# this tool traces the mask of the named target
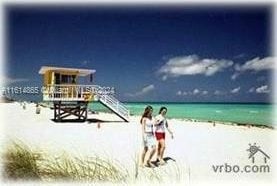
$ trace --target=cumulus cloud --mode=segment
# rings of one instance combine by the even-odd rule
[[[167,80],[167,78],[168,78],[165,74],[162,78],[163,81]]]
[[[177,91],[176,95],[181,96],[182,95],[182,91],[178,90],[180,91]]]
[[[194,89],[193,91],[193,95],[199,94],[200,91],[198,89]]]
[[[223,91],[217,90],[216,90],[214,91],[214,95],[219,96],[227,94]]]
[[[257,57],[255,58],[245,62],[243,65],[236,64],[234,67],[235,71],[236,71],[231,77],[232,81],[233,80],[237,79],[239,75],[240,75],[246,71],[251,71],[258,72],[260,71],[274,69],[274,62],[275,58],[270,56],[268,57],[263,58]]]
[[[146,94],[154,90],[155,88],[156,87],[152,84],[148,85],[144,87],[139,91],[134,93],[128,93],[125,95],[132,97],[141,96]]]
[[[183,91],[183,95],[185,96],[191,94],[189,92]]]
[[[239,77],[240,73],[236,73],[238,72],[234,73],[231,77],[232,80],[235,80]]]
[[[262,86],[255,88],[256,87],[251,87],[248,91],[248,93],[255,93],[259,94],[266,93],[270,93],[270,90],[268,85],[262,85]]]
[[[253,93],[255,90],[254,86],[253,88],[252,86],[248,91],[249,93]]]
[[[202,90],[202,95],[207,95],[208,93],[208,91],[204,90],[203,92]]]
[[[248,71],[246,70],[260,71],[264,70],[273,69],[274,67],[274,57],[269,57],[261,58],[257,57],[253,59],[245,62],[245,64],[241,65],[241,66],[237,64],[236,66],[236,70],[239,71]]]
[[[158,73],[163,75],[161,79],[165,80],[169,77],[176,77],[188,75],[194,75],[201,74],[207,76],[211,76],[233,65],[233,61],[224,59],[207,59],[209,58],[202,59],[200,58],[196,55],[190,55],[188,56],[181,56],[172,58],[167,61],[163,66],[159,68]]]
[[[232,95],[233,94],[235,94],[239,92],[240,91],[240,87],[238,87],[231,90]]]
[[[270,91],[268,85],[263,85],[260,87],[256,88],[256,93],[269,93]]]
[[[180,90],[176,92],[176,95],[180,96],[184,96],[191,95],[189,96],[196,95],[206,95],[209,93],[207,92],[209,91],[205,90],[202,91],[196,88],[197,89],[195,89],[191,91],[182,91]]]
[[[176,95],[180,96],[184,96],[192,94],[192,93],[184,91],[178,90],[180,91],[177,91]]]

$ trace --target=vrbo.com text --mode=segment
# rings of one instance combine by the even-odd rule
[[[226,163],[222,165],[212,165],[212,168],[215,173],[269,173],[270,171],[270,166],[268,165],[247,165],[243,166],[235,165],[230,165]]]

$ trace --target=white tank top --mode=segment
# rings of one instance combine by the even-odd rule
[[[146,118],[145,121],[145,132],[148,132],[151,133],[149,132],[153,133],[154,119],[152,119]]]

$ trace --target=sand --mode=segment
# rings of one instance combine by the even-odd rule
[[[265,128],[227,125],[204,122],[175,119],[169,119],[169,124],[174,133],[174,139],[171,139],[167,133],[165,157],[173,158],[168,161],[167,165],[154,168],[157,171],[166,171],[170,172],[164,177],[165,182],[184,184],[188,185],[222,183],[236,184],[245,183],[271,183],[274,175],[273,169],[274,153],[273,143],[276,136],[276,130]],[[35,104],[27,104],[25,111],[18,101],[14,103],[4,103],[0,105],[2,131],[1,138],[1,143],[3,147],[11,141],[15,140],[19,140],[32,147],[41,149],[52,155],[59,155],[65,152],[73,155],[90,156],[98,155],[102,157],[108,158],[119,162],[132,172],[135,172],[135,163],[141,149],[141,127],[139,123],[140,116],[132,116],[129,123],[124,122],[114,114],[108,113],[89,114],[87,118],[95,120],[103,120],[103,122],[74,122],[57,123],[52,121],[53,115],[53,110],[41,107],[41,114],[35,114]],[[270,172],[262,173],[229,173],[225,172],[219,173],[214,173],[212,165],[254,165],[248,157],[249,153],[247,150],[250,144],[256,144],[271,157],[266,163],[270,168]],[[264,165],[263,158],[260,154],[256,158],[255,165]],[[152,171],[148,168],[139,168],[138,173],[140,177],[143,177],[143,172]]]

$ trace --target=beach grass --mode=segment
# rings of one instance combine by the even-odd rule
[[[41,150],[31,148],[22,142],[13,142],[9,145],[7,147],[2,157],[4,166],[3,173],[3,177],[5,180],[22,181],[36,181],[53,182],[60,181],[93,182],[124,183],[126,184],[138,181],[153,183],[162,183],[168,179],[174,179],[174,181],[180,180],[180,173],[178,165],[174,164],[166,168],[160,168],[158,167],[153,169],[149,168],[139,168],[138,161],[135,161],[135,170],[133,174],[119,162],[98,156],[88,157],[80,157],[72,156],[64,152],[57,156],[49,154]],[[135,159],[139,159],[137,154]]]
[[[25,180],[60,181],[84,181],[107,182],[114,182],[119,183],[126,182],[127,178],[129,177],[127,169],[126,169],[118,163],[97,156],[84,158],[80,157],[72,157],[65,153],[57,157],[51,156],[50,155],[38,150],[33,150],[29,147],[23,143],[13,142],[7,149],[2,158],[3,158],[4,167],[3,176],[5,179],[12,180]]]
[[[41,175],[43,178],[43,180],[47,180],[54,181],[52,180],[85,181],[108,182],[125,182],[128,177],[128,172],[125,168],[120,165],[105,159],[98,157],[91,157],[85,158],[72,157],[66,154],[64,154],[57,158],[48,159],[42,166],[42,170]]]
[[[8,147],[3,155],[4,165],[3,177],[8,179],[19,180],[17,179],[28,180],[39,180],[41,179],[40,172],[37,162],[42,159],[42,157],[40,153],[34,152],[27,146],[20,142],[16,142],[18,143],[14,143]]]

